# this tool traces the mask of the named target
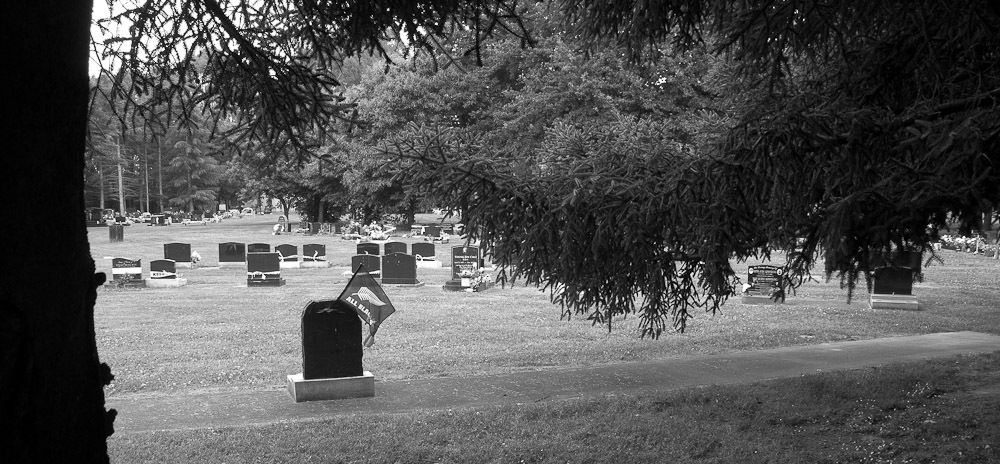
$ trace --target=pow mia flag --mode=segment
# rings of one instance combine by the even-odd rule
[[[374,343],[374,336],[380,325],[388,316],[392,314],[395,310],[382,288],[362,264],[357,269],[337,300],[342,302],[354,309],[357,313],[370,327],[370,332],[363,345],[370,348]]]

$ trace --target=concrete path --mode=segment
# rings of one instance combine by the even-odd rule
[[[255,391],[163,396],[125,395],[108,399],[108,405],[119,412],[115,424],[116,433],[225,427],[319,420],[335,415],[366,413],[393,413],[424,410],[443,410],[509,404],[520,404],[610,394],[631,394],[644,391],[663,391],[703,385],[742,383],[771,379],[792,377],[815,372],[851,369],[958,355],[1000,351],[1000,336],[973,332],[953,332],[781,348],[719,355],[672,359],[586,368],[564,369],[464,378],[445,378],[405,381],[379,381],[376,370],[375,398],[293,403],[286,390]]]

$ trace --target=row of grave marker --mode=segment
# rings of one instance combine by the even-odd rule
[[[360,254],[352,257],[352,270],[356,270],[362,264],[374,275],[382,278],[383,283],[388,284],[417,285],[416,273],[418,256],[397,252],[384,255]],[[260,252],[238,253],[243,243],[229,242],[220,245],[220,263],[224,248],[229,252],[231,247],[237,250],[231,257],[242,256],[245,261],[229,261],[234,262],[247,263],[248,286],[284,286],[284,281],[280,276],[283,254],[278,252]],[[164,279],[176,279],[179,260],[187,259],[189,265],[191,257],[190,244],[173,243],[164,245],[165,259],[150,261],[150,278],[155,280]],[[452,279],[459,279],[463,271],[475,271],[483,265],[480,249],[474,246],[455,246],[452,251]],[[130,285],[139,285],[142,281],[141,260],[134,260],[123,258],[113,258],[112,263],[112,273],[115,283]],[[315,252],[310,258],[325,260],[325,245],[316,245]],[[417,243],[413,248],[418,251],[429,250],[419,245],[430,245],[429,252],[433,253],[433,245]],[[387,250],[392,250],[397,248],[387,246]],[[288,258],[294,255],[283,255]]]

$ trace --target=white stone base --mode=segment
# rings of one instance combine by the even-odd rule
[[[870,309],[890,309],[913,310],[919,310],[919,301],[914,295],[899,295],[877,294],[872,294],[870,297]]]
[[[328,268],[332,266],[330,262],[326,261],[301,261],[299,268]]]
[[[148,278],[144,279],[147,287],[150,288],[175,288],[183,286],[187,284],[187,278],[163,279],[154,279]]]
[[[432,261],[416,261],[417,268],[442,268],[443,266],[442,262],[437,260]]]
[[[246,262],[219,262],[218,267],[221,268],[246,268],[247,264]]]
[[[362,376],[352,377],[304,380],[301,373],[286,376],[288,391],[294,402],[330,400],[354,398],[374,397],[374,375],[368,371],[364,371]]]
[[[190,262],[175,262],[175,268],[192,268],[192,263]]]
[[[280,269],[297,269],[301,267],[299,262],[297,261],[293,262],[289,262],[281,261],[279,264]]]

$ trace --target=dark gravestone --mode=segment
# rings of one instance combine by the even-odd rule
[[[394,253],[383,256],[382,261],[381,276],[383,284],[416,285],[419,284],[416,277],[416,261],[413,256],[402,253]]]
[[[784,301],[784,283],[783,267],[768,265],[755,265],[748,267],[747,287],[743,292],[744,302],[749,302],[756,301],[760,302],[775,301]]]
[[[374,243],[361,243],[357,245],[357,255],[380,255],[380,248],[378,244]]]
[[[913,271],[907,268],[897,267],[883,267],[873,270],[873,294],[896,295],[912,295]]]
[[[478,247],[468,246],[470,247],[455,246],[452,250],[452,279],[461,279],[463,271],[466,273],[474,273],[479,267],[481,259]]]
[[[277,286],[281,286],[285,283],[280,274],[280,261],[277,253],[247,253],[247,283],[249,287]]]
[[[309,235],[315,235],[320,233],[321,231],[322,223],[317,222],[313,222],[309,224]]]
[[[109,226],[109,236],[110,242],[123,242],[124,238],[124,226],[119,224],[113,224]]]
[[[372,276],[381,276],[381,268],[380,257],[376,255],[358,255],[353,257],[352,258],[352,265],[351,267],[352,273],[357,271],[362,263]]]
[[[339,301],[314,302],[307,304],[302,316],[303,367],[303,378],[307,380],[329,378],[355,377],[363,375],[362,361],[363,353],[361,329],[362,325],[361,319],[353,309]]]
[[[425,235],[436,238],[439,238],[441,235],[441,227],[432,225],[425,228]]]
[[[319,244],[305,244],[303,247],[303,251],[302,258],[304,262],[317,262],[326,261],[326,249],[325,245]]]
[[[219,264],[228,263],[246,263],[246,247],[244,243],[231,242],[219,243]]]
[[[134,260],[123,258],[113,258],[112,263],[112,272],[113,282],[119,285],[134,286],[143,286],[144,282],[142,278],[142,269],[141,260]]]
[[[400,253],[407,254],[407,247],[406,243],[400,242],[389,242],[384,245],[384,255],[390,255],[396,253]]]
[[[436,259],[435,254],[435,245],[432,243],[421,242],[412,244],[412,252],[417,261],[433,261]]]
[[[263,243],[252,243],[247,246],[247,253],[267,253],[271,252],[271,248],[269,244]]]
[[[297,246],[289,244],[283,244],[275,247],[275,250],[279,255],[281,262],[289,263],[294,262],[298,262],[298,252]]]
[[[191,260],[191,245],[186,243],[169,243],[164,245],[164,259],[175,261],[177,263],[186,263],[190,264]]]
[[[163,280],[176,279],[177,277],[175,261],[171,259],[165,259],[161,260],[154,260],[150,262],[150,278],[156,280],[165,279]]]

